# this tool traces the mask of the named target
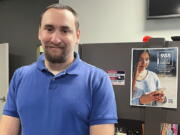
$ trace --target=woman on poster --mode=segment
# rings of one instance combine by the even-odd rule
[[[134,70],[133,70],[132,89],[132,102],[131,100],[132,105],[144,105],[155,106],[160,103],[161,104],[166,102],[166,99],[163,88],[161,90],[160,81],[157,75],[157,74],[147,69],[150,63],[150,54],[148,50],[136,50],[135,54],[133,51],[133,66]]]

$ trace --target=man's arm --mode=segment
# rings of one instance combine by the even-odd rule
[[[1,118],[0,123],[0,135],[20,135],[20,120],[18,118],[5,115],[4,114]]]
[[[114,135],[114,124],[102,124],[98,125],[94,125],[90,127],[90,135]]]

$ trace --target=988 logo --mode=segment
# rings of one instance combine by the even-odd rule
[[[159,64],[171,64],[172,60],[172,52],[159,52]]]

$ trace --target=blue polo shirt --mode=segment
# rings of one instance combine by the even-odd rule
[[[78,54],[75,54],[75,59],[73,63],[65,70],[57,75],[53,75],[44,65],[44,55],[40,56],[37,62],[27,66],[22,67],[16,70],[11,81],[7,99],[4,109],[3,114],[19,118],[21,122],[22,135],[89,135],[89,127],[92,125],[103,124],[116,123],[117,121],[116,107],[115,98],[112,86],[108,76],[104,71],[95,67],[84,62],[80,59]]]

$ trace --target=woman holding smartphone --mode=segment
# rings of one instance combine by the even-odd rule
[[[166,101],[166,99],[163,88],[161,90],[160,81],[157,75],[157,74],[147,69],[149,65],[150,61],[150,54],[148,50],[136,50],[136,60],[133,59],[134,65],[132,85],[132,105],[148,105],[153,106],[158,104],[159,103],[165,103]]]

